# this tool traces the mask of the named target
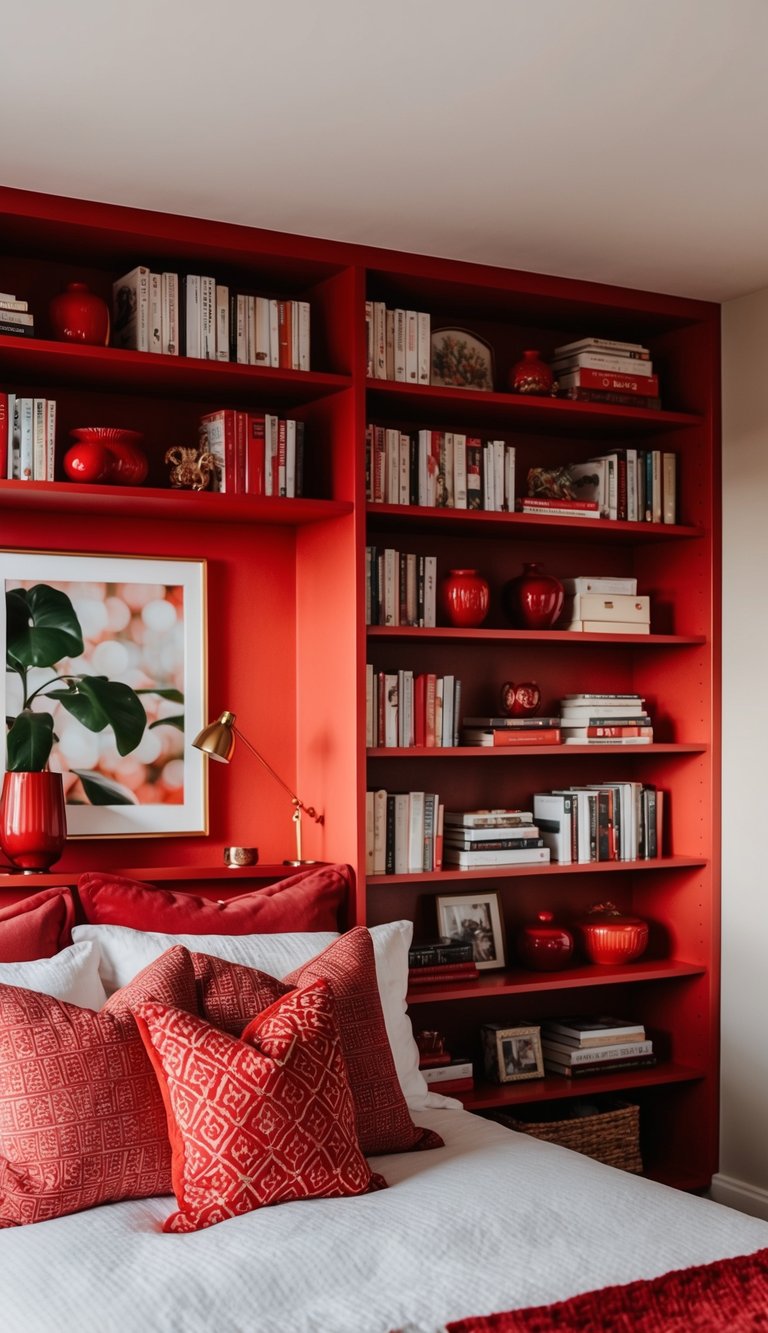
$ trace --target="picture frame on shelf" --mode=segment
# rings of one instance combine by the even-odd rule
[[[482,1027],[481,1035],[486,1076],[493,1082],[501,1084],[544,1077],[545,1073],[539,1026],[530,1024],[511,1026],[500,1024],[489,1024]]]
[[[492,392],[494,387],[494,361],[493,350],[487,342],[470,331],[458,328],[441,328],[432,331],[431,337],[430,385],[434,386]]]
[[[206,678],[206,564],[205,560],[40,552],[0,551],[0,645],[6,665],[2,687],[6,718],[16,717],[29,699],[32,714],[49,713],[54,729],[49,767],[63,774],[68,836],[96,838],[201,834],[208,832],[206,758],[190,744],[207,719]],[[21,671],[10,666],[9,637],[19,633],[18,591],[24,591],[30,614]],[[79,682],[89,677],[100,678],[99,687],[83,689]],[[113,723],[121,730],[119,743]]]
[[[499,895],[497,891],[478,889],[474,894],[438,895],[436,901],[438,933],[446,938],[472,944],[474,961],[479,970],[502,968],[506,965],[505,946]]]

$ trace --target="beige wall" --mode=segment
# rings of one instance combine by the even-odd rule
[[[768,290],[762,290],[723,306],[723,929],[721,1129],[720,1173],[713,1184],[713,1195],[722,1201],[768,1218],[768,836],[764,845],[762,833],[768,834]]]

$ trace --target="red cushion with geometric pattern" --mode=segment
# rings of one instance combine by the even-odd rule
[[[0,908],[0,963],[26,961],[51,957],[72,943],[70,930],[74,922],[74,904],[71,891],[68,887],[54,887],[35,894],[22,901]]]
[[[195,979],[197,998],[197,1013],[218,1028],[240,1038],[244,1027],[256,1016],[282,996],[295,988],[259,970],[210,955],[193,952],[190,957]]]
[[[164,1103],[134,1019],[116,992],[110,1002],[112,1012],[88,1010],[20,987],[0,985],[0,1227],[36,1222],[115,1200],[171,1193],[171,1158]],[[167,1003],[188,1004],[196,992],[189,954],[173,949],[154,962],[130,988],[135,1000],[152,997]]]
[[[140,1005],[134,1014],[163,1092],[173,1153],[173,1184],[179,1207],[164,1223],[164,1231],[183,1232],[198,1230],[267,1205],[293,1200],[358,1195],[386,1185],[370,1171],[356,1139],[353,1107],[335,1020],[333,997],[327,983],[320,981],[280,998],[249,1025],[244,1042],[185,1012],[154,1003]]]

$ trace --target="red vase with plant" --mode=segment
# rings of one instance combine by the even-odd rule
[[[439,598],[442,615],[449,625],[466,628],[481,626],[487,615],[490,602],[489,584],[475,569],[457,569],[449,571],[439,586]]]

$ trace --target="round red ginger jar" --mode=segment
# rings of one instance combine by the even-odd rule
[[[587,916],[576,923],[577,928],[584,951],[591,962],[601,965],[612,965],[632,962],[642,956],[648,946],[649,930],[648,923],[640,918],[629,914],[625,914],[610,901],[591,908]]]
[[[564,588],[558,579],[544,572],[542,566],[535,562],[524,563],[523,572],[504,586],[503,598],[506,611],[513,624],[522,628],[537,630],[552,628],[560,617],[564,601]]]
[[[513,392],[534,395],[552,395],[554,382],[554,374],[551,366],[542,360],[538,350],[525,350],[521,359],[512,366],[509,375],[509,386]]]
[[[52,331],[55,339],[105,347],[109,343],[110,317],[108,305],[97,295],[89,291],[87,284],[80,282],[72,282],[50,302],[49,313]]]
[[[481,626],[487,615],[490,603],[489,583],[474,569],[457,569],[450,571],[441,582],[439,588],[440,608],[444,618],[451,626],[467,628]]]
[[[500,704],[502,712],[508,716],[513,717],[531,716],[537,713],[541,703],[541,692],[537,683],[532,681],[517,684],[508,681],[502,685],[500,695]]]
[[[518,957],[523,965],[534,970],[549,971],[559,970],[567,966],[572,956],[574,947],[574,938],[570,930],[554,922],[554,914],[548,910],[542,910],[537,915],[535,920],[523,926],[518,932],[516,940]]]

